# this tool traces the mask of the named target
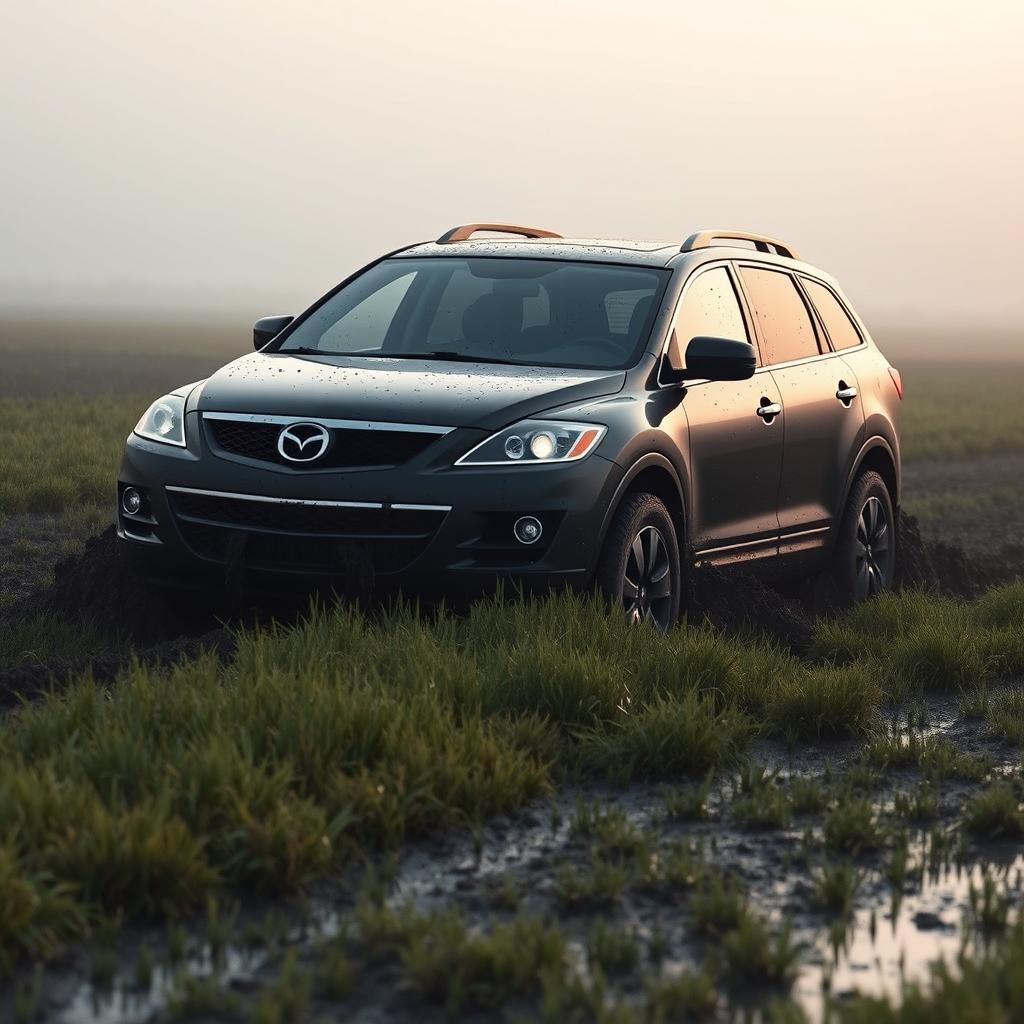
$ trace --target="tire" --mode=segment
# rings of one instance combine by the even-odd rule
[[[876,472],[868,471],[861,475],[853,485],[847,500],[833,557],[832,576],[841,602],[848,604],[871,597],[891,586],[895,578],[897,538],[895,516],[891,497],[883,479]]]
[[[674,523],[664,503],[651,493],[641,492],[627,496],[616,511],[604,543],[596,574],[596,585],[614,604],[622,605],[629,621],[636,623],[646,619],[662,631],[678,623],[682,590],[679,543]]]

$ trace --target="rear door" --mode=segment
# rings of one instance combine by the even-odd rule
[[[829,546],[831,532],[841,512],[842,493],[851,450],[856,446],[863,427],[863,415],[854,375],[841,357],[832,351],[817,318],[793,275],[781,268],[746,263],[739,268],[739,276],[757,328],[763,358],[781,394],[784,453],[778,496],[779,554],[814,564]]]
[[[776,499],[782,467],[782,432],[777,415],[770,414],[781,398],[771,375],[764,373],[743,381],[693,381],[686,384],[682,405],[689,430],[692,535],[698,558],[718,564],[748,561],[777,554],[778,526]],[[672,366],[683,366],[686,346],[691,338],[704,335],[754,342],[740,304],[732,272],[725,264],[699,269],[687,284],[670,339]]]

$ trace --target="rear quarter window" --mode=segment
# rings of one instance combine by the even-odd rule
[[[856,347],[862,343],[862,337],[846,310],[832,291],[821,283],[807,278],[800,278],[826,329],[836,351]]]

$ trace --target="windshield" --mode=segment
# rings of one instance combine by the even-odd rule
[[[391,258],[374,266],[329,298],[286,337],[278,352],[311,352],[368,357],[455,359],[580,368],[623,369],[638,361],[669,275],[668,271],[605,264],[528,259],[443,257],[424,259]]]

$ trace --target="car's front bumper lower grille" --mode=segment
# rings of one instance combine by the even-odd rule
[[[451,508],[444,506],[322,501],[249,495],[167,487],[168,503],[182,537],[196,555],[212,562],[227,563],[239,549],[244,552],[244,563],[251,568],[332,574],[341,571],[355,547],[365,554],[376,573],[398,572],[416,559],[430,542]]]

